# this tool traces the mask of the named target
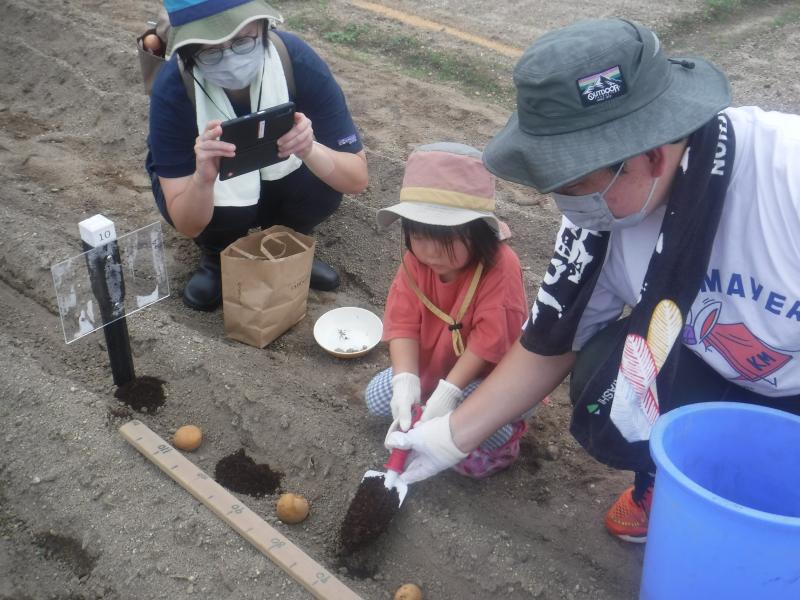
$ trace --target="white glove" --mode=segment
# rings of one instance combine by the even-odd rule
[[[400,429],[404,431],[410,429],[412,419],[411,410],[412,406],[420,402],[421,389],[420,380],[417,375],[407,372],[402,372],[393,376],[392,381],[392,398],[390,404],[393,419],[398,420]]]
[[[395,418],[390,425],[387,431],[384,442],[384,447],[388,450],[392,451],[392,447],[389,444],[389,439],[392,434],[399,431],[402,432],[399,425],[399,420]]]
[[[426,479],[456,464],[465,458],[467,454],[460,451],[454,444],[450,428],[450,413],[443,416],[434,418],[425,423],[420,422],[412,429],[405,433],[396,430],[388,436],[386,442],[390,448],[397,448],[411,451],[404,472],[399,476],[405,483],[410,484]]]
[[[422,414],[421,421],[424,422],[436,417],[441,416],[450,412],[455,408],[458,402],[462,397],[462,390],[456,386],[441,378],[436,388],[429,398]]]

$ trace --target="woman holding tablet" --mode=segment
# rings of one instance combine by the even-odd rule
[[[197,310],[215,310],[221,301],[219,252],[254,227],[284,225],[306,234],[336,210],[344,193],[362,193],[368,182],[366,156],[343,94],[324,61],[305,42],[287,32],[276,32],[290,59],[292,73],[286,74],[277,48],[268,34],[269,20],[281,17],[263,0],[163,0],[172,26],[166,54],[171,57],[159,72],[152,89],[147,164],[157,206],[166,220],[182,233],[193,238],[201,250],[200,265],[183,290],[184,303]],[[218,178],[221,158],[235,156],[236,146],[220,141],[223,122],[288,102],[294,102],[296,109],[292,128],[277,140],[279,162],[221,182]],[[329,291],[339,286],[339,275],[329,266],[315,258],[311,276],[311,288]]]

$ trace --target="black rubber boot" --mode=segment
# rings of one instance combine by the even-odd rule
[[[195,310],[204,311],[212,311],[219,307],[222,301],[221,271],[220,264],[220,256],[218,252],[210,252],[203,249],[197,269],[188,282],[183,292],[183,300],[185,305]]]
[[[316,258],[313,259],[310,281],[310,288],[321,291],[332,291],[339,287],[340,283],[340,278],[337,272],[331,266]]]
[[[212,311],[219,307],[222,302],[221,269],[220,264],[220,252],[233,242],[246,234],[247,230],[232,230],[226,229],[214,230],[207,229],[194,239],[201,252],[198,268],[187,283],[183,293],[183,300],[185,305],[195,310],[206,311]]]

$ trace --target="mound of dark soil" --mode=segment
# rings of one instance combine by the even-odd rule
[[[348,509],[339,534],[339,552],[343,555],[349,555],[372,542],[382,533],[386,530],[391,520],[398,511],[400,504],[399,496],[396,488],[388,489],[384,486],[384,477],[369,477],[363,479]]]
[[[149,376],[141,376],[117,388],[114,395],[119,400],[139,412],[152,414],[165,403],[165,396],[163,388],[165,382],[161,379]]]
[[[254,460],[245,454],[245,450],[242,448],[234,453],[219,460],[215,468],[215,477],[216,481],[233,492],[242,493],[257,497],[275,493],[278,489],[284,474],[278,471],[273,471],[268,464],[256,464]]]

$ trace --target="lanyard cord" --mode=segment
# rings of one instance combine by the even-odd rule
[[[451,332],[454,351],[458,358],[465,352],[465,346],[460,331],[464,325],[461,321],[471,302],[483,271],[483,263],[478,263],[460,308],[454,318],[443,311],[431,302],[418,287],[401,256],[401,262],[410,286],[421,302],[436,316],[448,325],[448,330]]]

